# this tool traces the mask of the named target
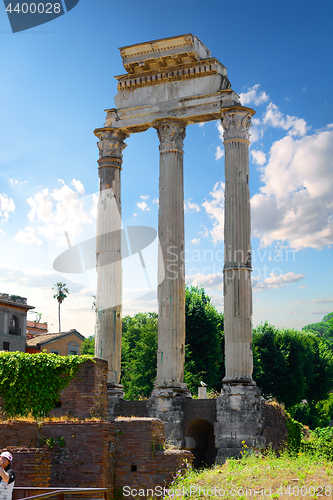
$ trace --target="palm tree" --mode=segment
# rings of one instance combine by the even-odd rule
[[[70,293],[66,286],[66,284],[61,282],[57,282],[59,283],[56,283],[52,289],[52,290],[56,292],[53,296],[53,298],[57,299],[58,303],[58,309],[59,329],[59,333],[61,332],[60,311],[60,305],[69,294]]]

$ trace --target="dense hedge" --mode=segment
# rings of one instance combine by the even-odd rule
[[[26,416],[30,414],[35,417],[39,417],[46,416],[54,407],[59,397],[60,391],[67,386],[82,364],[92,356],[61,356],[54,354],[41,353],[35,354],[31,354],[19,352],[0,352],[0,394],[4,401],[4,406],[3,410],[7,416]]]

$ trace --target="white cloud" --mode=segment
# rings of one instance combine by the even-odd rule
[[[300,136],[304,136],[306,133],[308,128],[305,119],[294,117],[296,116],[283,115],[275,104],[271,102],[267,107],[266,111],[262,119],[262,123],[275,128],[281,128],[285,130],[288,130],[290,135]]]
[[[197,274],[190,276],[185,277],[186,282],[189,286],[193,285],[194,286],[198,286],[202,285],[206,289],[217,289],[222,290],[223,282],[223,273],[218,273],[214,274],[214,273],[206,275],[205,274],[197,273]]]
[[[35,244],[42,245],[42,240],[36,237],[36,229],[33,227],[27,226],[24,230],[20,230],[11,241],[15,241],[20,243],[29,244]]]
[[[23,185],[27,183],[29,181],[25,180],[27,181],[19,181],[16,179],[9,178],[10,183],[14,185]]]
[[[3,230],[0,228],[0,234],[4,235],[5,234]]]
[[[159,204],[159,199],[158,198],[154,198],[152,202],[154,204],[160,205]]]
[[[138,202],[137,204],[138,208],[139,208],[143,211],[149,211],[150,209],[145,201],[141,202]]]
[[[293,272],[289,272],[285,274],[270,273],[272,274],[262,282],[257,282],[253,287],[253,291],[259,291],[274,288],[274,289],[283,287],[290,283],[297,282],[306,276],[302,274],[296,274]]]
[[[198,238],[193,238],[191,241],[192,244],[199,245],[200,241],[200,239]]]
[[[203,225],[199,226],[203,228],[203,230],[198,232],[198,236],[199,235],[203,237],[207,237],[209,236],[209,232],[206,226]]]
[[[191,199],[187,199],[189,200],[184,200],[184,211],[187,212],[193,211],[200,212],[200,208],[198,204],[194,203],[192,203]]]
[[[200,122],[202,123],[198,123],[199,128],[200,127],[203,127],[205,124],[205,122]]]
[[[218,145],[216,151],[215,155],[215,159],[216,161],[220,159],[224,156],[224,150],[219,146]]]
[[[33,197],[28,198],[27,201],[31,208],[28,214],[28,219],[32,222],[39,224],[35,228],[37,234],[42,234],[49,240],[56,240],[58,245],[66,245],[65,230],[70,236],[72,245],[76,237],[81,234],[83,225],[86,224],[91,225],[95,223],[96,211],[97,195],[93,196],[79,197],[79,193],[62,182],[62,188],[52,190],[44,189]],[[33,239],[34,233],[28,227],[19,232],[14,238],[14,240],[28,243],[29,239],[33,242],[38,243]],[[80,184],[75,185],[80,189]]]
[[[50,290],[50,297],[51,295],[51,290],[54,285],[54,283],[65,280],[71,294],[78,293],[85,288],[83,284],[59,273],[52,271],[32,270],[28,271],[15,268],[11,268],[1,267],[0,269],[1,283],[8,284],[13,284],[16,286],[23,286],[29,288],[34,288],[46,290]]]
[[[269,160],[266,166],[262,168],[261,180],[263,185],[260,189],[260,193],[255,194],[251,200],[253,236],[260,238],[262,247],[269,245],[274,241],[284,241],[297,250],[308,247],[319,249],[333,244],[333,204],[332,200],[333,184],[333,130],[327,126],[327,130],[322,130],[298,139],[289,135],[274,143],[271,148]]]
[[[297,287],[300,289],[305,289],[309,287],[306,285],[301,286]]]
[[[15,208],[15,205],[13,199],[8,197],[5,193],[0,194],[0,217],[4,217],[3,218],[2,220],[6,222],[8,220],[10,212],[14,212]]]
[[[248,89],[249,90],[245,93],[240,93],[240,98],[242,105],[246,105],[252,103],[253,103],[257,106],[262,104],[268,100],[269,96],[264,91],[260,92],[259,93],[260,84],[257,84],[252,87]]]
[[[262,166],[266,163],[266,156],[262,151],[258,150],[252,150],[251,153],[253,160],[257,165]]]
[[[216,122],[216,125],[218,129],[219,133],[219,137],[222,142],[223,142],[224,139],[223,134],[223,128],[220,120]]]
[[[145,200],[149,199],[149,195],[140,195],[140,198]]]
[[[333,298],[331,297],[329,297],[325,299],[313,299],[308,302],[309,303],[333,303]]]
[[[214,198],[210,201],[205,201],[202,205],[205,209],[210,218],[213,219],[213,228],[210,232],[214,245],[215,245],[223,241],[224,237],[224,196],[225,184],[222,182],[217,182],[214,187],[210,194]]]
[[[77,192],[82,195],[84,194],[84,187],[81,181],[74,179],[73,179],[71,183],[74,187]]]

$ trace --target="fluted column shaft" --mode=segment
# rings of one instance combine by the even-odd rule
[[[99,149],[98,169],[99,173],[99,194],[97,212],[97,238],[96,242],[97,274],[96,319],[95,346],[95,356],[108,360],[108,384],[119,385],[121,370],[122,306],[122,273],[121,250],[121,178],[122,152],[126,145],[123,140],[129,135],[120,129],[104,128],[93,131],[99,139],[98,145]]]
[[[158,228],[160,243],[162,251],[158,258],[158,305],[159,309],[158,334],[157,373],[156,387],[187,387],[183,384],[185,353],[185,288],[184,249],[184,194],[183,171],[183,142],[187,128],[181,120],[171,119],[163,119],[155,122],[154,126],[157,130],[160,141],[159,211]],[[161,281],[165,269],[165,279]]]
[[[225,160],[225,217],[224,240],[224,304],[225,316],[224,320],[225,332],[225,355],[226,373],[223,383],[237,382],[252,383],[253,362],[252,347],[252,329],[251,244],[250,200],[249,185],[249,129],[251,125],[251,117],[255,112],[249,108],[235,107],[222,113],[222,124],[224,132]]]

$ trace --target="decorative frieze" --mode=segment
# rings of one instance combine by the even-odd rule
[[[178,81],[187,79],[205,77],[211,75],[215,75],[222,74],[222,80],[221,89],[227,89],[231,87],[231,85],[226,75],[226,71],[223,65],[215,58],[212,58],[204,60],[196,61],[189,64],[184,64],[178,65],[176,63],[161,66],[160,64],[158,70],[147,72],[143,71],[122,75],[116,77],[119,82],[117,88],[119,92],[128,89],[133,90],[137,88],[169,82]]]

